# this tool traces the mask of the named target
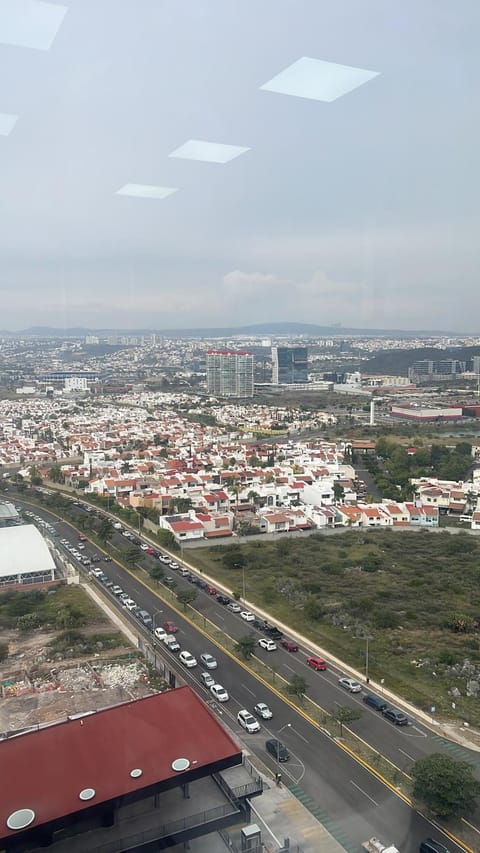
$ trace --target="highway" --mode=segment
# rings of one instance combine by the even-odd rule
[[[333,824],[329,829],[350,853],[359,851],[361,842],[374,835],[386,842],[395,844],[402,853],[417,853],[420,841],[429,836],[442,840],[453,853],[463,849],[442,834],[378,779],[279,697],[238,662],[218,647],[141,583],[140,576],[127,572],[115,562],[100,564],[109,577],[154,617],[156,626],[169,618],[177,624],[179,644],[197,657],[203,652],[210,651],[219,663],[214,675],[230,694],[229,702],[217,705],[219,715],[259,758],[275,773],[277,763],[265,751],[265,739],[277,735],[288,747],[292,758],[280,768],[285,783],[293,786],[296,792],[307,796],[321,816],[327,816]],[[294,672],[305,676],[308,686],[307,695],[329,711],[337,704],[358,706],[363,712],[362,717],[350,727],[396,765],[408,770],[415,758],[444,748],[430,732],[418,723],[399,729],[363,704],[361,694],[350,694],[338,685],[339,672],[329,666],[326,672],[313,672],[306,664],[306,650],[290,653],[280,647],[274,652],[263,651],[257,646],[256,655],[275,665],[276,672],[290,680]],[[195,586],[197,593],[194,607],[236,640],[252,630],[249,624]],[[247,735],[237,722],[236,716],[241,707],[252,711],[257,701],[265,701],[273,712],[273,720],[261,722],[261,732]],[[162,643],[157,646],[187,682],[206,700],[212,697],[200,682],[201,665],[188,671]],[[78,536],[69,524],[59,521],[48,511],[36,508],[35,513],[55,524],[59,537],[78,545]],[[153,642],[152,635],[120,606],[118,600],[95,579],[95,584],[130,621],[137,633],[144,632]],[[178,573],[166,567],[166,573],[174,576],[178,590],[192,587]],[[131,544],[116,532],[112,538],[113,545],[124,548]],[[86,542],[85,555],[97,554],[98,548]],[[157,561],[154,557],[142,554],[142,562]],[[478,760],[476,754],[463,750],[465,757]],[[14,496],[16,503],[22,504],[21,497]],[[84,511],[78,506],[79,520]],[[256,637],[263,636],[253,629]]]

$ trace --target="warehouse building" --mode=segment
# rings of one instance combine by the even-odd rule
[[[44,538],[34,525],[19,525],[21,526],[5,527],[0,529],[0,588],[13,587],[23,587],[33,584],[39,584],[55,581],[55,563]]]

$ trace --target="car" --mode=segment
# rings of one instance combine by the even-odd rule
[[[170,566],[172,569],[177,570],[180,568],[179,564],[174,561],[170,561]]]
[[[449,849],[442,843],[431,838],[427,838],[420,843],[419,853],[450,853]]]
[[[173,622],[169,620],[165,620],[167,621],[163,622],[163,627],[168,634],[173,634],[177,632],[178,630],[178,626]]]
[[[271,738],[265,742],[265,747],[268,753],[272,755],[278,762],[284,762],[288,761],[290,756],[287,747],[279,740],[275,738]]]
[[[264,638],[262,638],[258,641],[258,645],[265,650],[270,652],[273,651],[277,650],[277,647],[276,643],[272,640]]]
[[[253,622],[255,618],[255,616],[252,612],[248,611],[240,611],[240,616],[244,621],[249,622]]]
[[[208,595],[215,596],[217,591],[215,587],[208,585],[207,585],[205,589],[205,591]]]
[[[402,726],[408,725],[408,718],[400,710],[393,708],[388,707],[382,712],[384,717],[395,724],[395,725]]]
[[[201,662],[209,669],[216,669],[218,665],[216,659],[209,653],[201,653],[200,658]]]
[[[98,575],[97,574],[97,579],[102,583],[106,585],[106,584],[109,580],[108,576],[102,572]]]
[[[237,720],[241,727],[245,729],[249,733],[254,733],[260,731],[260,725],[258,721],[250,713],[247,709],[243,709],[237,713]]]
[[[104,583],[105,587],[111,590],[112,589],[114,585],[113,581],[111,581],[107,576],[107,579]]]
[[[216,597],[216,601],[222,605],[226,605],[230,604],[231,599],[222,594],[217,594]]]
[[[112,560],[112,559],[109,555],[103,557],[104,562],[111,562]]]
[[[200,676],[200,678],[205,687],[209,688],[216,683],[214,677],[208,672],[202,672]]]
[[[145,550],[146,554],[150,555],[151,556],[157,556],[157,554],[156,550],[151,547],[147,547]]]
[[[119,597],[119,598],[122,603],[126,600],[129,599],[129,594],[125,592],[123,592],[117,596]]]
[[[265,633],[266,633],[274,640],[281,640],[283,637],[283,633],[275,626],[270,626],[267,624],[264,629]]]
[[[180,645],[176,637],[172,634],[167,634],[163,640],[164,644],[168,647],[170,651],[174,652],[180,650]]]
[[[127,596],[127,598],[121,599],[122,607],[123,605],[126,609],[131,610],[136,606],[136,604],[134,600]]]
[[[257,715],[263,719],[272,719],[273,713],[267,704],[262,702],[258,702],[254,707],[254,711]]]
[[[180,575],[185,578],[185,577],[188,578],[190,574],[190,572],[185,567],[181,567],[179,570]]]
[[[234,613],[237,613],[241,612],[241,606],[236,602],[231,602],[227,605],[227,609]]]
[[[368,706],[372,708],[377,711],[382,712],[388,708],[387,704],[384,700],[379,697],[372,694],[366,694],[363,698],[363,702]]]
[[[141,610],[136,613],[137,618],[148,628],[153,629],[153,620],[151,616],[147,610]]]
[[[192,668],[197,666],[197,661],[195,657],[188,651],[185,650],[180,652],[179,659],[182,663],[184,665],[188,668]]]
[[[112,593],[116,596],[118,597],[123,594],[123,589],[118,585],[114,585],[112,588]]]
[[[298,644],[291,640],[287,639],[282,639],[281,644],[281,646],[290,652],[298,652],[299,646],[298,648]]]
[[[220,702],[225,702],[229,700],[229,695],[226,689],[221,685],[217,683],[211,685],[210,690],[215,699]]]
[[[306,661],[307,665],[316,670],[317,671],[325,671],[327,668],[326,662],[322,658],[318,657],[308,657]]]
[[[167,632],[162,628],[158,627],[154,629],[154,634],[156,638],[160,641],[164,641],[167,636]]]
[[[175,582],[174,578],[171,576],[166,576],[163,581],[164,584],[168,586],[172,586]]]
[[[93,563],[97,563],[101,561],[101,557],[99,555],[95,555],[91,557],[92,564]]]
[[[140,546],[141,550],[146,552],[149,546],[144,543],[143,542]]]
[[[357,681],[351,678],[347,677],[341,677],[338,682],[342,687],[352,693],[357,693],[361,692],[362,688],[361,684]]]
[[[200,589],[205,590],[207,589],[208,584],[204,581],[198,578],[196,578],[196,584]]]

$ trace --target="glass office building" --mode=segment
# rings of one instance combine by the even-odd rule
[[[276,346],[272,348],[272,380],[273,384],[304,384],[308,382],[308,348],[303,346],[293,347],[278,347]]]

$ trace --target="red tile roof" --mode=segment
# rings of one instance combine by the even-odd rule
[[[36,816],[32,828],[59,817],[71,814],[159,782],[182,778],[171,766],[176,758],[188,758],[196,770],[222,760],[239,764],[241,753],[238,747],[189,686],[176,689],[104,710],[94,714],[5,740],[0,748],[0,775],[9,783],[2,786],[0,817],[5,835],[15,834],[6,828],[6,820],[11,813],[22,808],[32,808]],[[84,802],[78,798],[80,791],[90,787],[96,791],[95,798]],[[142,775],[136,780],[129,773],[136,768],[142,769]]]

